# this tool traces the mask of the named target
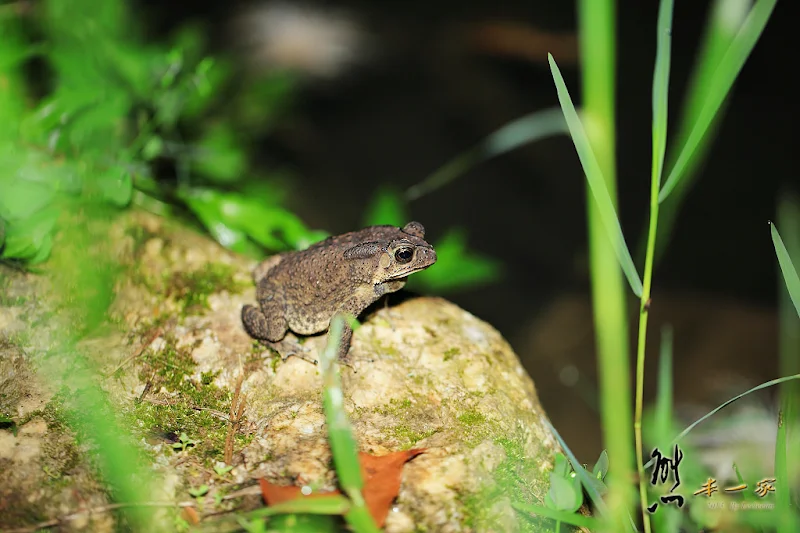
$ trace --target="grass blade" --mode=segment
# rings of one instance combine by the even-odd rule
[[[797,312],[800,318],[800,279],[796,270],[792,262],[788,251],[785,246],[775,225],[770,223],[771,232],[773,243],[775,248],[779,263],[791,300]]]
[[[784,281],[779,281],[779,364],[781,376],[800,373],[800,330],[797,326],[798,322],[798,314],[791,302],[791,297]],[[781,406],[786,437],[786,456],[791,459],[787,464],[788,479],[800,479],[800,414],[800,382],[794,381],[782,385],[780,391]],[[780,237],[786,250],[790,251],[796,262],[800,251],[800,198],[791,191],[780,191],[777,213],[778,222],[784,230]],[[790,498],[794,501],[800,501],[799,487],[795,485],[790,490]]]
[[[655,402],[654,417],[653,441],[657,446],[662,447],[671,432],[673,424],[673,383],[672,364],[673,330],[671,325],[665,325],[661,331],[661,339],[657,389]]]
[[[548,54],[551,71],[556,85],[559,100],[574,144],[607,233],[625,275],[634,293],[639,298],[642,294],[642,282],[630,255],[612,200],[607,188],[598,162],[594,154],[584,129],[577,114],[562,76],[552,56]]]
[[[657,25],[657,49],[652,88],[652,150],[650,212],[642,294],[640,304],[637,356],[634,425],[635,447],[640,505],[643,525],[645,533],[651,533],[650,514],[647,510],[647,479],[642,468],[644,443],[642,433],[642,422],[644,403],[644,382],[647,330],[649,315],[649,306],[654,268],[659,210],[658,194],[663,170],[666,145],[668,96],[671,53],[671,38],[673,11],[673,0],[661,0]]]
[[[733,42],[717,67],[705,102],[701,110],[685,144],[680,149],[680,153],[659,195],[659,202],[663,202],[670,194],[683,176],[693,154],[700,144],[713,119],[729,92],[735,80],[764,29],[778,0],[759,0],[752,9]]]
[[[338,313],[331,322],[327,344],[320,357],[320,364],[323,377],[323,402],[333,460],[340,486],[350,499],[352,505],[344,517],[357,533],[378,533],[378,529],[368,512],[361,492],[364,485],[358,458],[358,447],[343,404],[344,397],[338,370],[336,366],[346,318]]]
[[[780,411],[778,417],[778,426],[776,439],[775,460],[774,468],[776,481],[776,487],[780,487],[782,490],[776,492],[776,509],[779,516],[777,529],[778,533],[791,533],[796,531],[794,524],[790,495],[791,485],[787,459],[787,451],[788,443],[786,427],[785,413]]]
[[[573,453],[568,447],[566,443],[558,432],[549,420],[544,419],[545,424],[556,438],[565,453],[577,475],[580,479],[583,487],[592,502],[594,507],[603,518],[607,518],[610,516],[608,507],[603,498],[589,478],[589,474]],[[632,518],[629,513],[626,518],[628,518],[626,531],[631,532],[638,532]]]
[[[422,181],[410,187],[405,193],[405,198],[409,201],[415,200],[440,188],[450,183],[478,164],[486,160],[510,151],[529,143],[555,135],[567,133],[567,125],[559,108],[551,108],[532,113],[512,121],[495,131],[474,147],[453,158]]]
[[[653,179],[659,187],[663,170],[666,147],[668,98],[670,68],[671,60],[671,43],[673,0],[662,0],[660,4],[657,28],[657,49],[653,81],[652,96],[653,119],[652,126],[652,143],[653,149],[652,172]]]
[[[724,402],[691,424],[675,437],[671,441],[670,446],[674,445],[684,438],[687,434],[697,426],[724,408],[738,400],[750,394],[766,388],[790,381],[800,379],[800,373],[795,375],[787,376],[768,381],[750,389]],[[642,467],[646,469],[651,467],[654,460],[652,459]]]
[[[330,494],[323,498],[315,497],[302,497],[243,513],[240,516],[252,519],[273,516],[280,514],[309,514],[332,515],[341,515],[347,512],[351,507],[350,502],[347,498],[341,495]]]
[[[671,147],[679,149],[684,146],[701,111],[718,66],[742,25],[750,9],[750,5],[740,2],[731,2],[727,0],[714,0],[707,19],[702,42],[688,85],[689,91],[684,100],[676,136],[672,139]],[[715,129],[724,116],[727,103],[723,102],[705,135],[689,160],[681,178],[660,210],[656,257],[657,261],[665,250],[683,200],[692,183],[698,177],[697,168],[705,157],[715,134]],[[672,149],[669,153],[667,168],[673,168],[679,153]],[[637,249],[645,250],[646,231]]]
[[[540,505],[512,502],[512,507],[519,511],[536,515],[560,521],[574,526],[594,529],[598,529],[602,523],[599,520],[573,512],[560,511],[548,508]]]

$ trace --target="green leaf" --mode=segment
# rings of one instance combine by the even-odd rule
[[[0,415],[0,429],[5,429],[10,430],[15,437],[18,432],[18,427],[16,423],[12,418],[2,415]]]
[[[692,430],[698,425],[729,405],[742,398],[750,394],[769,387],[793,380],[800,380],[800,373],[795,375],[787,376],[765,382],[729,399],[707,413],[691,424],[671,440],[670,445],[676,444]],[[646,469],[652,466],[654,459],[652,459],[643,467]]]
[[[351,505],[349,500],[345,496],[333,494],[335,495],[328,495],[324,498],[300,497],[267,507],[254,510],[243,514],[249,518],[255,518],[273,516],[280,514],[309,514],[332,515],[342,515],[350,509]]]
[[[571,470],[569,461],[563,453],[557,452],[555,456],[555,462],[553,471],[555,474],[566,478],[569,474]]]
[[[562,114],[559,109],[553,108],[535,112],[508,123],[488,136],[478,144],[469,150],[460,154],[435,171],[421,182],[414,185],[405,192],[405,197],[409,200],[413,200],[430,193],[450,183],[481,162],[491,158],[513,150],[523,145],[545,138],[567,132],[567,126]]]
[[[661,330],[659,365],[653,427],[654,441],[659,445],[666,445],[670,434],[674,433],[673,428],[673,387],[672,364],[672,348],[673,342],[671,325],[664,325]]]
[[[409,221],[405,203],[401,195],[396,191],[391,189],[383,188],[376,193],[369,205],[365,217],[365,226],[378,225],[392,225],[401,227]]]
[[[130,172],[122,166],[117,166],[108,170],[98,177],[98,184],[104,199],[114,205],[120,207],[125,207],[130,203],[133,192],[133,181]]]
[[[778,260],[790,298],[794,305],[800,318],[800,280],[796,269],[775,225],[770,223],[771,234],[776,253]]]
[[[587,528],[593,531],[601,529],[601,522],[595,518],[585,516],[573,512],[569,513],[538,505],[518,502],[512,502],[512,507],[519,511],[542,516],[553,520],[557,520],[574,526]]]
[[[552,56],[548,53],[548,59],[557,90],[559,100],[574,143],[608,237],[615,251],[618,260],[635,295],[641,297],[643,289],[641,279],[633,262],[622,232],[618,218],[599,165],[570,97],[562,76]]]
[[[253,250],[252,244],[248,244],[247,240],[251,239],[271,251],[283,251],[290,248],[299,249],[306,247],[324,236],[321,232],[309,230],[297,216],[283,208],[263,202],[259,198],[233,193],[227,193],[212,189],[195,188],[182,191],[180,195],[217,240],[224,246],[240,253],[246,253]]]
[[[576,491],[576,485],[573,480],[561,476],[555,473],[550,473],[550,489],[547,496],[550,499],[545,502],[552,504],[550,507],[556,510],[570,512],[576,511],[582,505],[582,495],[579,489],[579,483]]]
[[[36,264],[42,262],[48,258],[52,247],[55,228],[59,213],[57,209],[51,207],[40,211],[32,216],[17,223],[8,223],[6,227],[6,239],[1,257],[26,260],[31,264]]]
[[[29,175],[29,169],[25,168],[18,173],[19,178],[0,179],[0,217],[10,222],[24,221],[41,211],[51,203],[55,195],[53,187],[46,183],[35,181],[36,177],[32,171]]]
[[[608,454],[606,450],[603,450],[600,455],[592,470],[592,473],[594,477],[600,480],[604,479],[608,471],[609,463]]]
[[[717,66],[706,95],[706,99],[698,115],[686,142],[680,149],[679,155],[659,195],[659,202],[663,202],[677,185],[705,134],[739,74],[765,27],[778,0],[758,0],[725,54]]]
[[[660,3],[657,27],[657,50],[652,89],[652,107],[653,111],[652,130],[652,178],[653,196],[657,191],[661,184],[666,146],[669,79],[671,59],[671,41],[673,10],[673,0],[662,0]]]
[[[430,291],[441,292],[488,283],[498,280],[502,273],[502,264],[497,260],[472,252],[467,249],[466,233],[460,229],[454,229],[449,231],[439,240],[433,243],[437,256],[437,262],[432,267],[417,273],[409,277],[409,288],[420,286]]]
[[[190,495],[196,498],[203,496],[208,493],[209,489],[208,485],[203,484],[199,487],[195,488],[190,488],[188,491]]]
[[[323,404],[328,428],[329,440],[339,483],[348,494],[352,491],[360,491],[363,487],[363,481],[357,455],[358,450],[355,438],[343,404],[343,393],[341,387],[341,381],[336,364],[339,353],[340,344],[345,325],[343,316],[335,315],[331,323],[329,337],[325,348],[319,358],[324,387],[323,394]]]
[[[195,146],[196,153],[192,159],[192,163],[196,171],[213,180],[222,183],[232,182],[243,178],[248,165],[242,142],[237,137],[229,124],[219,124],[210,128]]]

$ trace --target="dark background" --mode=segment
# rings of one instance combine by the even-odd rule
[[[510,120],[558,104],[544,49],[537,60],[482,53],[463,36],[468,29],[493,21],[510,21],[546,32],[575,33],[575,4],[563,1],[439,2],[407,1],[304,4],[348,9],[371,36],[369,59],[331,80],[307,80],[287,118],[262,144],[260,159],[266,165],[290,165],[299,176],[290,205],[309,225],[337,233],[361,227],[367,204],[382,185],[405,189]],[[669,247],[655,273],[651,337],[656,343],[659,325],[666,321],[675,325],[676,398],[680,403],[710,402],[729,392],[776,376],[776,264],[767,221],[774,219],[777,195],[798,185],[793,127],[798,117],[797,89],[791,78],[797,64],[796,19],[789,1],[781,1],[740,76],[706,162],[683,207]],[[584,179],[571,140],[561,137],[543,141],[479,165],[454,183],[410,204],[413,218],[424,223],[432,240],[454,225],[467,228],[471,248],[504,262],[503,281],[445,296],[497,327],[510,341],[532,375],[548,413],[582,459],[593,460],[601,446],[596,410],[594,360],[588,294]],[[636,245],[647,222],[651,149],[651,89],[658,2],[627,0],[618,3],[618,173],[621,221],[630,246]],[[156,37],[188,19],[204,20],[216,49],[236,54],[227,21],[249,4],[205,1],[160,3],[151,0],[142,4],[150,33]],[[675,126],[710,2],[677,1],[674,14],[670,110],[670,125]],[[576,104],[580,94],[577,66],[556,56]]]

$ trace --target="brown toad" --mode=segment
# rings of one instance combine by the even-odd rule
[[[260,309],[246,304],[242,309],[242,321],[247,332],[254,338],[271,342],[281,341],[289,330],[301,335],[316,334],[327,330],[334,315],[341,312],[357,316],[383,295],[400,290],[406,283],[407,276],[431,266],[437,259],[432,246],[424,240],[424,228],[419,222],[410,222],[402,228],[391,226],[375,226],[329,238],[313,245],[305,250],[280,254],[269,258],[257,266],[253,273]],[[353,331],[346,325],[339,353],[340,358],[346,357]]]

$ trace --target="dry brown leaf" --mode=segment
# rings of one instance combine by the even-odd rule
[[[359,451],[359,460],[365,485],[363,491],[365,502],[370,513],[378,527],[383,527],[392,502],[398,495],[402,478],[402,472],[404,464],[418,455],[424,453],[425,449],[414,449],[396,452],[381,456],[376,456]],[[325,498],[340,494],[338,490],[324,493],[316,492],[309,495],[303,495],[299,486],[281,486],[270,483],[264,479],[259,480],[263,498],[267,505],[273,505],[298,498]]]

